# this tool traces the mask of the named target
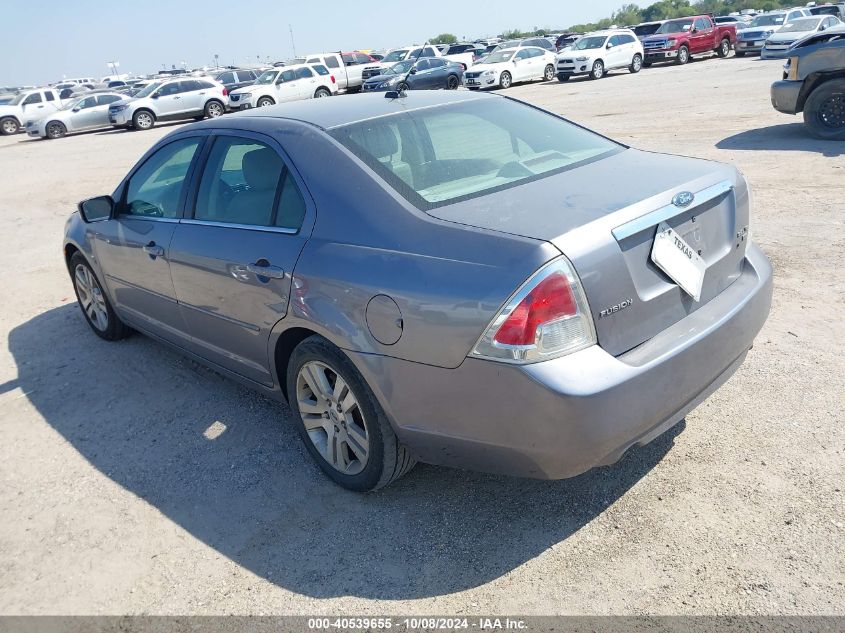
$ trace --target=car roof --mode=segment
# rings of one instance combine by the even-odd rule
[[[410,91],[405,97],[392,99],[386,98],[384,93],[347,95],[341,99],[313,99],[290,102],[262,108],[258,108],[236,113],[220,119],[214,119],[212,127],[232,122],[234,127],[238,127],[238,121],[244,118],[269,119],[288,119],[307,123],[326,130],[365,120],[406,112],[458,103],[470,102],[482,99],[505,98],[497,95],[464,91]]]

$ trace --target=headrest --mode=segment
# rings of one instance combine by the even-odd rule
[[[383,159],[391,156],[397,153],[399,148],[396,136],[392,128],[385,125],[377,125],[362,130],[363,134],[362,144],[376,159]]]
[[[283,162],[276,152],[269,148],[262,148],[248,152],[242,156],[242,170],[247,184],[254,190],[262,190],[275,189],[279,181],[283,167]]]

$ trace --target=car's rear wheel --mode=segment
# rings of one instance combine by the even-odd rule
[[[343,487],[357,491],[368,491],[383,487],[409,471],[415,463],[407,449],[400,444],[377,400],[352,363],[340,350],[325,339],[315,335],[304,340],[295,348],[288,363],[286,380],[288,400],[298,419],[298,430],[308,451],[326,475]]]
[[[629,73],[638,73],[642,69],[643,63],[642,57],[639,53],[635,54],[629,67]]]
[[[552,64],[548,64],[545,68],[543,77],[544,81],[552,81],[555,77],[555,68]]]
[[[11,117],[7,117],[0,120],[0,132],[4,135],[12,135],[18,133],[20,128],[19,124],[16,119]]]
[[[215,118],[219,117],[223,115],[225,111],[223,104],[215,100],[210,100],[206,105],[204,109],[204,113],[205,117],[211,118]]]
[[[591,79],[596,80],[600,79],[604,76],[605,72],[604,66],[602,60],[596,60],[594,63],[589,75]]]
[[[717,50],[718,57],[724,58],[728,56],[731,48],[730,41],[728,38],[723,38],[721,41],[719,46]]]
[[[512,77],[510,73],[506,71],[501,73],[500,78],[499,84],[502,89],[508,89],[512,84]]]
[[[331,93],[326,87],[321,87],[316,90],[314,94],[314,98],[323,98],[330,97]]]
[[[47,138],[52,139],[57,139],[65,136],[67,132],[66,126],[62,123],[58,121],[52,121],[47,124],[46,129],[46,134]]]
[[[457,90],[460,84],[459,78],[455,75],[448,75],[446,87],[449,90]]]
[[[133,116],[133,127],[137,130],[147,130],[153,128],[155,124],[155,118],[153,114],[146,110],[138,110]]]
[[[268,97],[261,97],[257,102],[257,107],[265,107],[270,106],[275,104],[275,102],[272,98]]]
[[[105,340],[112,341],[122,339],[129,333],[129,329],[119,320],[103,290],[101,285],[94,272],[85,258],[80,252],[76,252],[71,258],[70,267],[75,293],[80,307],[86,320],[94,333]]]
[[[845,80],[840,79],[826,82],[811,92],[804,106],[803,115],[805,125],[814,137],[826,140],[845,140]]]
[[[690,58],[689,51],[688,47],[684,45],[680,47],[676,60],[678,65],[683,65],[688,63]]]

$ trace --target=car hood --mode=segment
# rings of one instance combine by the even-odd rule
[[[364,83],[370,83],[375,84],[383,82],[400,76],[396,74],[380,74],[367,78]]]
[[[784,42],[791,42],[802,38],[814,32],[815,31],[795,31],[791,32],[776,32],[769,37],[768,41],[773,43]]]
[[[272,87],[273,84],[263,84],[257,85],[252,83],[251,85],[240,87],[233,91],[239,94],[253,93],[264,88]]]
[[[21,110],[18,106],[0,105],[0,116],[9,115],[15,115],[19,114]]]
[[[504,68],[510,65],[510,62],[502,62],[494,63],[484,62],[480,62],[472,65],[469,70],[476,72],[483,72],[487,70],[493,70],[497,72],[501,72]]]
[[[641,41],[644,45],[646,42],[657,41],[662,41],[667,39],[671,37],[677,38],[683,35],[686,35],[686,33],[669,33],[665,34],[654,34],[641,38]]]

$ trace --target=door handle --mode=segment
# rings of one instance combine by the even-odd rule
[[[160,246],[156,245],[154,241],[142,247],[143,249],[152,259],[164,255],[164,249]]]
[[[175,98],[173,99],[180,99],[181,97],[180,98],[178,95],[173,97]]]
[[[279,267],[271,265],[268,260],[263,258],[254,263],[248,264],[246,267],[248,271],[256,275],[269,278],[280,279],[284,278],[285,274],[283,269]]]

